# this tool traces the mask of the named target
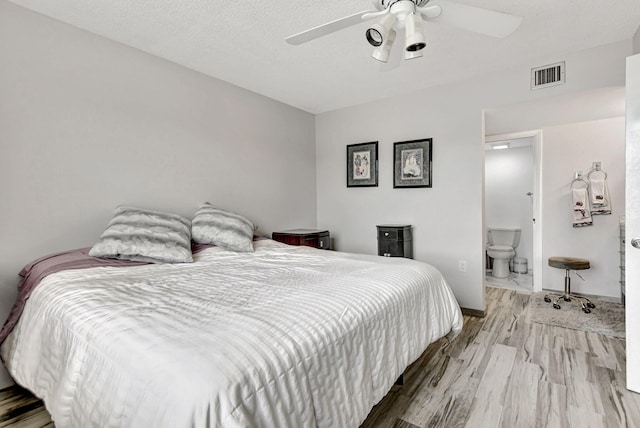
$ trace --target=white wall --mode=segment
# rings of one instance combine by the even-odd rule
[[[180,213],[190,217],[204,200],[244,214],[256,222],[262,231],[316,225],[315,174],[315,121],[312,115],[127,47],[74,28],[2,1],[0,5],[0,198],[0,318],[5,318],[16,294],[17,271],[33,258],[53,252],[92,245],[102,232],[116,205],[128,204]]]
[[[542,263],[541,287],[547,289],[563,289],[563,279],[558,277],[562,272],[547,266],[548,257],[562,255],[571,256],[577,247],[584,257],[592,261],[593,268],[589,271],[590,281],[584,283],[574,275],[573,289],[587,293],[620,298],[618,261],[617,222],[625,208],[624,179],[620,174],[624,167],[624,118],[625,111],[624,86],[603,88],[583,92],[574,96],[561,96],[485,111],[487,133],[500,134],[541,128],[543,134],[541,203],[543,210],[541,218],[536,221],[537,227],[541,227],[542,237],[541,259]],[[591,169],[592,161],[602,161],[603,168],[618,182],[610,186],[613,196],[614,210],[612,216],[596,216],[592,231],[580,232],[566,227],[566,222],[558,222],[558,216],[567,216],[567,189],[575,171],[580,170],[586,173]],[[597,240],[599,245],[588,244],[589,239]],[[563,129],[562,138],[554,137]]]
[[[533,256],[533,206],[531,197],[527,196],[527,192],[534,192],[534,164],[533,145],[521,147],[513,147],[502,150],[486,150],[485,155],[485,219],[487,228],[521,228],[521,234],[520,243],[516,249],[517,257],[526,258],[528,262],[528,268],[532,270]]]
[[[635,33],[633,39],[633,53],[636,54],[640,53],[640,26]]]
[[[484,236],[482,219],[484,162],[483,143],[483,109],[585,92],[600,88],[624,85],[625,58],[631,51],[631,42],[627,41],[582,52],[566,57],[551,57],[503,72],[429,89],[417,90],[411,94],[318,115],[316,120],[317,154],[318,224],[332,230],[337,248],[341,250],[376,254],[375,225],[385,222],[413,224],[414,228],[414,258],[432,263],[441,270],[450,284],[461,306],[475,310],[484,310],[483,285]],[[433,136],[433,188],[411,189],[392,189],[393,142]],[[379,144],[380,185],[375,188],[345,188],[345,145],[378,140]],[[566,85],[535,91],[529,91],[530,67],[554,62],[566,59],[569,74]],[[467,260],[467,272],[458,272],[458,260]]]
[[[606,86],[590,90],[533,100],[485,110],[485,130],[487,135],[516,133],[544,128],[563,124],[625,116],[625,88],[623,83],[613,86]]]
[[[564,285],[564,271],[550,267],[546,262],[550,256],[565,256],[583,258],[590,261],[591,269],[580,272],[585,281],[572,274],[572,290],[581,293],[620,298],[619,218],[625,213],[625,117],[607,119],[563,125],[543,129],[544,167],[542,178],[543,208],[542,214],[544,219],[542,248],[543,270],[543,288],[562,290]],[[591,168],[594,161],[602,161],[602,170],[607,173],[607,180],[612,202],[612,214],[593,216],[593,226],[573,228],[572,223],[570,184],[576,171],[581,170],[586,174]]]

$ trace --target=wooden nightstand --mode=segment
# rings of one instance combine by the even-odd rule
[[[297,229],[293,230],[290,230],[272,233],[272,238],[273,240],[291,245],[300,245],[329,250],[330,248],[330,233],[326,230],[304,229]]]
[[[412,253],[412,240],[411,225],[377,225],[378,255],[389,257],[398,257],[413,258]]]

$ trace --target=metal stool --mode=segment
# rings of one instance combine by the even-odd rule
[[[556,268],[565,269],[566,273],[564,285],[564,294],[552,293],[546,294],[544,298],[545,302],[550,303],[552,302],[552,297],[556,297],[552,304],[555,309],[561,309],[559,302],[562,299],[567,302],[571,302],[572,298],[580,302],[583,312],[590,313],[595,306],[588,298],[571,293],[571,287],[570,270],[582,270],[591,268],[589,260],[567,257],[550,257],[548,261],[549,266]]]

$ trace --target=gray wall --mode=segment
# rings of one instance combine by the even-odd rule
[[[542,243],[543,273],[543,287],[550,289],[563,289],[565,272],[548,266],[547,259],[554,256],[571,256],[590,260],[591,269],[579,273],[585,280],[573,275],[572,290],[581,293],[621,298],[620,282],[619,221],[625,212],[625,118],[621,117],[567,124],[543,129],[543,158],[542,191],[543,199],[542,224],[543,236]],[[583,171],[585,175],[591,170],[593,161],[599,161],[606,173],[613,214],[593,216],[593,226],[573,228],[572,223],[570,184],[576,171]]]
[[[633,39],[633,53],[636,54],[640,53],[640,26],[635,33]]]
[[[625,112],[624,87],[608,87],[585,92],[573,96],[555,97],[547,100],[526,103],[486,112],[486,131],[499,134],[537,129],[542,132],[540,192],[542,212],[540,218],[536,219],[536,227],[540,229],[542,242],[539,254],[542,264],[539,278],[534,278],[540,289],[562,289],[564,272],[547,265],[547,257],[563,255],[585,258],[591,261],[592,269],[581,273],[586,281],[575,278],[572,286],[575,291],[591,294],[620,298],[618,223],[625,210],[624,175],[625,156],[624,117]],[[600,161],[607,174],[612,203],[612,215],[594,216],[594,223],[592,227],[570,228],[571,218],[569,185],[576,171],[582,171],[586,176],[595,161]]]
[[[26,263],[43,254],[92,245],[103,231],[117,204],[127,204],[174,212],[191,217],[203,201],[249,216],[265,234],[280,228],[316,227],[315,170],[315,125],[313,115],[58,22],[0,0],[0,318],[4,319],[13,301],[18,270]]]
[[[414,255],[416,259],[426,261],[441,269],[462,307],[484,311],[483,279],[484,243],[483,222],[484,130],[483,111],[490,108],[577,94],[611,86],[624,87],[625,57],[631,53],[631,40],[576,53],[568,57],[549,57],[528,65],[435,88],[416,90],[411,94],[317,115],[318,223],[332,230],[338,250],[376,254],[376,223],[408,223],[414,226]],[[411,189],[393,189],[393,142],[433,137],[433,188]],[[345,188],[345,145],[379,140],[380,185],[372,188]],[[567,70],[571,70],[566,84],[538,91],[530,91],[530,67],[562,61],[567,60]],[[460,259],[467,261],[467,272],[461,272],[458,268]]]

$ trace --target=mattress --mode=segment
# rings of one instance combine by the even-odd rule
[[[194,263],[107,267],[63,271],[47,276],[32,293],[17,324],[0,349],[5,365],[16,381],[43,399],[57,427],[357,427],[405,369],[432,342],[444,336],[454,336],[462,329],[462,315],[451,291],[439,271],[428,264],[412,260],[352,254],[290,246],[269,240],[256,241],[254,253],[237,253],[213,247],[194,255]]]

